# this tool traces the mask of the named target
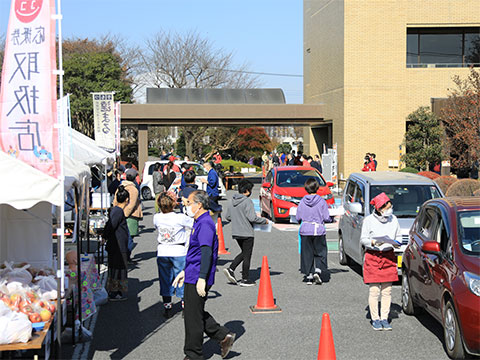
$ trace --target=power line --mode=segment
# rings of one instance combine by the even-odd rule
[[[245,71],[239,70],[221,69],[212,69],[210,70],[223,71],[238,73],[241,73],[257,75],[277,76],[290,77],[296,77],[301,78],[304,76],[302,75],[295,74],[275,73],[261,72]]]

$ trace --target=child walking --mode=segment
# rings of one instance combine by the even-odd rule
[[[228,268],[223,269],[225,275],[230,283],[246,287],[255,285],[255,282],[250,279],[249,275],[251,258],[253,250],[254,240],[254,235],[253,224],[267,224],[268,220],[266,218],[258,217],[255,212],[253,202],[248,198],[252,195],[253,183],[246,179],[242,179],[238,185],[238,194],[234,195],[232,200],[227,209],[226,220],[232,222],[232,236],[237,242],[241,251],[235,258]],[[242,261],[242,279],[238,282],[235,277],[235,270]]]

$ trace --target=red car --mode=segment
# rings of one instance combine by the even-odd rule
[[[403,257],[402,270],[402,309],[407,314],[414,314],[422,307],[444,326],[444,343],[447,354],[452,358],[464,358],[465,352],[478,355],[480,351],[480,199],[476,197],[457,198],[444,198],[429,200],[423,204],[410,231],[409,242]]]
[[[286,166],[282,167],[276,167],[268,172],[260,190],[260,205],[262,216],[268,216],[274,221],[281,219],[290,219],[290,210],[292,207],[296,208],[301,200],[307,193],[303,186],[308,178],[315,178],[318,182],[320,187],[317,193],[323,197],[329,205],[334,204],[334,199],[329,187],[334,186],[332,182],[327,183],[319,171],[311,167],[297,166]]]

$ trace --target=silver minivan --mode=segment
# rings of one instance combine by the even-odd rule
[[[399,172],[364,172],[362,173],[352,173],[348,179],[343,194],[342,203],[344,211],[339,223],[338,245],[339,249],[339,261],[343,266],[348,264],[352,261],[363,266],[363,261],[365,250],[360,243],[361,230],[364,218],[373,212],[373,207],[370,203],[371,199],[383,192],[392,200],[394,214],[398,219],[401,228],[402,246],[395,250],[400,270],[402,262],[402,256],[407,244],[410,229],[422,204],[429,199],[442,197],[443,193],[434,181],[428,178],[415,174]]]

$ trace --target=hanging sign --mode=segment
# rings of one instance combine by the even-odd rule
[[[25,162],[45,173],[53,177],[60,176],[60,162],[58,141],[56,97],[56,71],[55,22],[51,17],[55,12],[55,0],[12,0],[8,28],[6,36],[4,60],[1,77],[0,98],[0,149],[8,154]]]
[[[94,124],[95,128],[95,141],[97,145],[107,150],[114,151],[116,147],[115,137],[116,138],[115,114],[114,93],[110,92],[111,93],[93,93]]]

